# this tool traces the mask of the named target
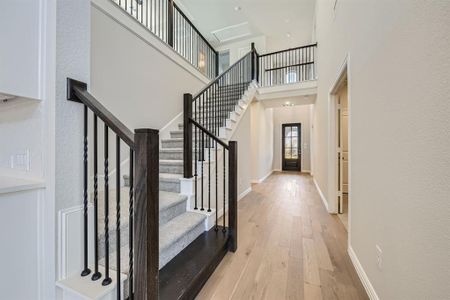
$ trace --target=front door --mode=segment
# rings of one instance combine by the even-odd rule
[[[282,127],[282,170],[289,171],[301,171],[301,123],[296,123],[294,124],[283,124]]]

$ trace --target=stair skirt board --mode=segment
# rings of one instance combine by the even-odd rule
[[[228,244],[229,236],[227,230],[225,233],[222,231],[223,227],[219,227],[217,233],[214,228],[201,234],[195,240],[168,263],[165,267],[160,270],[159,279],[160,299],[168,300],[177,299],[194,299],[208,279],[224,257],[228,250]]]

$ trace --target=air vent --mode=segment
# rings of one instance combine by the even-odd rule
[[[222,43],[227,42],[244,37],[248,36],[252,34],[252,31],[247,21],[244,23],[238,24],[227,27],[211,32],[217,40],[218,42]]]

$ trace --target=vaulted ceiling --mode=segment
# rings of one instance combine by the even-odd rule
[[[256,36],[265,35],[267,39],[267,50],[274,50],[302,45],[311,42],[311,38],[313,27],[313,20],[315,0],[174,0],[183,10],[209,41],[216,46]]]

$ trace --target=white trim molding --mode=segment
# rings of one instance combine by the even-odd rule
[[[246,189],[246,190],[239,194],[238,199],[238,201],[242,199],[243,198],[252,191],[252,188],[250,187]]]
[[[353,266],[354,266],[359,277],[368,295],[371,300],[379,300],[379,298],[365,271],[364,270],[352,247],[349,245],[348,249],[348,253],[352,262]]]
[[[321,198],[325,208],[326,208],[327,212],[329,212],[328,203],[318,184],[315,178],[313,176],[313,181],[319,194]]]
[[[272,170],[270,171],[266,174],[266,175],[259,179],[255,179],[251,180],[251,183],[255,183],[257,184],[261,183],[266,179],[275,171],[277,170]]]

